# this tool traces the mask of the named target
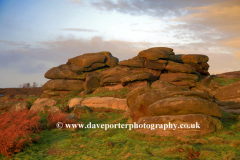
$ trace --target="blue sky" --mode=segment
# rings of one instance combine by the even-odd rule
[[[139,51],[151,47],[164,46],[173,48],[176,54],[204,54],[210,56],[210,73],[214,74],[229,71],[239,70],[240,66],[240,0],[204,0],[200,1],[194,0],[162,0],[162,1],[150,0],[71,0],[0,0],[0,67],[1,79],[0,88],[11,87],[16,87],[25,82],[43,84],[48,80],[44,78],[44,73],[51,68],[66,63],[68,59],[85,53],[104,51],[109,51],[120,60],[128,59],[137,55]]]

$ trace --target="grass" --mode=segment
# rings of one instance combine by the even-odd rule
[[[216,82],[222,84],[224,86],[234,83],[240,81],[240,78],[234,78],[230,79],[222,78],[215,78],[211,81]]]
[[[200,136],[176,137],[165,137],[149,136],[137,133],[133,130],[123,129],[110,129],[106,130],[97,128],[87,129],[79,129],[74,131],[66,129],[55,129],[43,131],[39,134],[41,138],[35,143],[30,146],[28,146],[21,152],[14,155],[13,159],[73,159],[134,159],[181,159],[224,159],[228,160],[233,159],[239,159],[240,155],[239,151],[240,147],[240,122],[237,115],[230,114],[223,112],[223,116],[222,120],[224,127],[224,129],[218,132]],[[125,114],[116,110],[104,109],[99,109],[89,113],[83,113],[78,122],[83,122],[86,127],[90,122],[93,124],[109,124],[114,122],[127,123],[127,118],[120,118]]]
[[[24,159],[28,160],[35,159],[41,160],[42,159],[58,159],[62,160],[67,159],[73,160],[77,159],[86,160],[102,159],[106,160],[117,159],[145,159],[160,160],[183,159],[192,159],[213,160],[218,159],[229,160],[240,159],[240,116],[223,112],[222,111],[223,116],[221,120],[224,127],[221,131],[201,136],[175,137],[166,137],[150,136],[138,133],[133,130],[123,129],[110,129],[106,130],[99,128],[71,130],[67,129],[47,129],[40,132],[38,136],[42,137],[30,146],[26,146],[24,150],[14,155],[12,159]],[[84,113],[80,115],[79,122],[83,122],[86,127],[90,122],[93,124],[110,124],[127,123],[128,119],[123,112],[116,110],[99,108],[90,113]],[[121,98],[125,98],[129,91],[123,89],[119,91],[106,91],[101,93],[84,95],[86,97],[101,96],[99,97],[109,96]],[[53,97],[57,102],[57,106],[62,107],[72,98],[80,97],[78,90],[62,97]],[[229,81],[222,79],[214,79],[215,82],[226,84],[234,81]],[[26,99],[29,103],[33,103],[38,97],[30,97]],[[42,114],[41,123],[46,123],[46,115]],[[0,159],[8,159],[5,157],[0,155]]]

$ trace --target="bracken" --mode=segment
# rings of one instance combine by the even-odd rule
[[[0,118],[0,153],[3,155],[12,157],[11,156],[15,153],[20,152],[25,146],[27,144],[31,144],[32,141],[31,134],[35,133],[38,131],[38,127],[40,118],[38,115],[29,113],[27,109],[19,111],[14,111],[10,113],[6,112],[1,115]]]

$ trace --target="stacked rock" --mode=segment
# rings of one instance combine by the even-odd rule
[[[51,79],[42,86],[43,90],[62,91],[68,91],[77,90],[90,89],[99,87],[99,81],[97,77],[100,72],[106,69],[112,68],[117,66],[118,60],[117,58],[112,56],[113,55],[109,52],[100,52],[96,53],[86,53],[82,55],[69,59],[67,63],[59,66],[57,67],[52,68],[45,73],[45,78]]]
[[[207,63],[209,59],[206,55],[194,54],[190,54],[186,55],[176,55],[177,60],[178,62],[186,64],[195,68],[197,72],[198,72],[204,77],[208,75],[210,75],[208,71],[209,67],[209,64]]]
[[[179,136],[200,135],[217,131],[223,127],[221,122],[218,118],[222,118],[222,113],[218,105],[214,102],[212,97],[207,94],[199,92],[191,91],[176,91],[164,89],[151,89],[147,87],[138,87],[130,92],[127,97],[127,104],[129,108],[132,119],[138,124],[139,128],[135,129],[137,132],[150,135],[167,136]],[[140,125],[145,126],[152,126],[154,123],[154,129],[148,128],[140,128]],[[169,126],[166,129],[166,123]],[[182,128],[181,126],[186,126]],[[172,124],[172,127],[169,125]],[[173,127],[175,124],[175,128]]]
[[[99,74],[100,84],[101,86],[121,84],[124,86],[128,86],[138,82],[147,87],[147,82],[151,82],[155,81],[159,79],[163,81],[171,82],[173,84],[190,88],[196,85],[196,83],[199,79],[199,74],[194,67],[178,62],[177,58],[175,54],[171,48],[163,47],[154,47],[156,48],[151,48],[139,52],[138,56],[131,59],[122,61],[118,63],[118,67],[113,68],[102,72]],[[139,85],[134,85],[136,86],[132,88],[134,88]]]

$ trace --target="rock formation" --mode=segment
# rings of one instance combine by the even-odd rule
[[[100,72],[106,69],[116,67],[118,62],[117,58],[112,56],[110,52],[100,52],[96,53],[86,53],[82,55],[69,59],[67,63],[59,66],[57,67],[52,68],[45,73],[45,78],[52,79],[50,80],[41,87],[45,90],[60,91],[68,91],[77,90],[90,89],[99,87],[99,81],[97,77]]]
[[[217,130],[222,128],[222,123],[218,118],[222,117],[221,111],[217,104],[214,101],[213,97],[207,94],[199,92],[193,91],[184,91],[179,90],[177,91],[165,89],[174,86],[168,86],[161,89],[151,89],[147,87],[139,87],[133,90],[128,94],[127,99],[127,104],[129,108],[132,119],[139,124],[166,124],[170,123],[179,125],[182,124],[188,124],[189,126],[197,122],[200,124],[200,128],[186,128],[178,129],[174,130],[170,128],[165,131],[161,128],[156,128],[155,130],[140,128],[136,129],[137,132],[152,135],[150,134],[154,134],[160,136],[178,136],[199,135],[214,132]]]
[[[205,66],[205,69],[199,70],[203,74],[209,74],[206,73],[209,66],[207,65],[208,57],[204,55],[175,55],[172,48],[160,47],[151,48],[146,50],[140,51],[138,55],[132,59],[126,60],[119,62],[117,67],[104,71],[99,74],[100,84],[101,86],[122,84],[124,86],[128,87],[129,85],[138,86],[145,86],[149,85],[145,82],[153,82],[159,80],[170,82],[175,85],[190,88],[195,86],[200,77],[200,73],[197,72],[195,68],[201,66],[201,65]],[[141,81],[142,85],[136,85],[136,80],[137,81]],[[131,88],[136,88],[135,86]]]
[[[139,54],[131,59],[125,60],[118,63],[118,59],[112,56],[110,52],[88,53],[69,59],[67,63],[53,68],[46,72],[45,78],[51,79],[43,87],[44,90],[59,91],[84,90],[96,88],[100,86],[104,87],[109,86],[118,86],[112,88],[120,88],[124,87],[131,89],[142,86],[147,86],[157,80],[169,82],[174,85],[185,87],[187,89],[194,87],[201,77],[201,75],[209,75],[207,71],[209,67],[207,63],[208,57],[204,55],[175,55],[172,48],[162,47],[154,47],[139,52]]]

